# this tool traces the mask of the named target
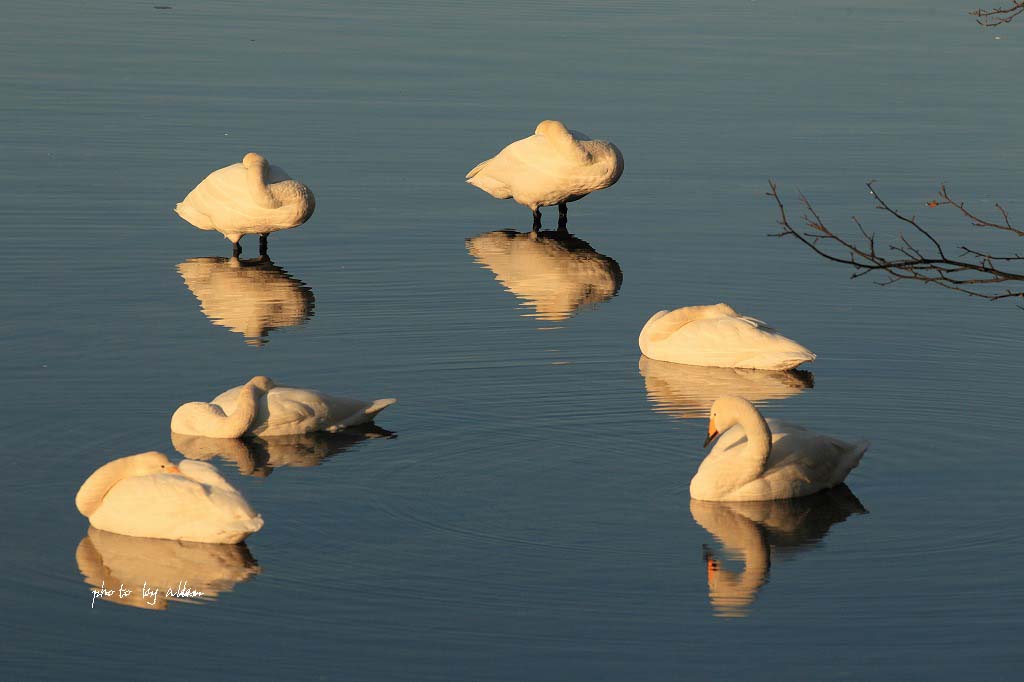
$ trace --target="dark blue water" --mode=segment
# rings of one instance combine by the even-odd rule
[[[0,32],[0,177],[4,242],[0,507],[4,515],[1,655],[5,677],[459,679],[674,679],[686,677],[1011,679],[1020,667],[1022,443],[1020,310],[917,285],[880,288],[769,234],[777,211],[764,193],[773,177],[793,214],[799,189],[837,229],[852,229],[850,214],[894,235],[862,183],[871,178],[888,202],[917,215],[949,242],[1020,248],[968,226],[948,209],[924,207],[942,183],[978,211],[1024,215],[1019,197],[1024,24],[982,30],[960,2],[606,3],[175,3],[170,10],[130,2],[36,3],[7,8]],[[642,364],[636,338],[657,309],[721,301],[770,323],[818,353],[812,380],[767,388],[762,410],[845,438],[867,437],[873,447],[847,481],[853,497],[757,510],[692,511],[687,486],[701,458],[705,427],[693,378]],[[398,397],[371,433],[277,445],[254,442],[209,455],[267,523],[238,553],[95,535],[73,506],[74,493],[91,471],[113,458],[155,448],[177,457],[167,424],[179,403],[210,398],[258,373],[291,384],[365,398]],[[474,257],[465,240],[500,230],[528,231],[529,211],[463,184],[464,172],[549,117],[620,146],[627,168],[618,184],[570,206],[569,229],[609,266],[589,293],[557,299],[566,271],[531,272],[531,285]],[[171,209],[210,170],[237,161],[256,150],[314,189],[318,209],[306,226],[271,237],[269,265],[244,241],[248,270],[230,269],[228,241],[185,224]],[[214,593],[196,603],[91,600],[90,579],[169,582],[177,573]],[[220,268],[215,296],[182,277],[182,264],[196,260]],[[704,545],[722,568],[709,586]]]

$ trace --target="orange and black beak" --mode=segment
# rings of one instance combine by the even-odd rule
[[[713,417],[709,419],[708,432],[708,436],[704,442],[703,447],[705,448],[716,438],[720,435],[715,424]]]

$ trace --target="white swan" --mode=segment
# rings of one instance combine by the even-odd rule
[[[497,280],[507,289],[536,310],[536,317],[541,320],[556,321],[567,319],[584,307],[596,305],[615,296],[622,282],[622,271],[614,260],[597,252],[587,243],[566,232],[521,233],[510,230],[485,233],[466,240],[466,248],[477,262],[494,273]]]
[[[225,391],[208,403],[192,402],[181,405],[172,416],[171,431],[179,434],[223,438],[237,438],[244,435],[277,436],[309,433],[316,431],[336,432],[348,427],[371,423],[378,412],[395,403],[396,399],[382,399],[370,402],[344,397],[335,397],[312,390],[279,386],[267,377],[257,376],[245,384]]]
[[[766,420],[750,401],[734,396],[718,398],[712,406],[705,446],[721,434],[721,438],[703,461],[690,484],[690,494],[693,499],[716,501],[772,500],[806,496],[839,485],[859,462],[869,445],[867,441],[849,443],[779,420]]]
[[[760,320],[740,315],[728,305],[721,303],[716,305],[684,307],[670,312],[665,310],[655,313],[644,326],[639,337],[640,348],[644,355],[656,360],[695,365],[775,370],[791,369],[805,362],[813,361],[816,357],[811,351],[779,333]]]
[[[716,615],[722,617],[742,617],[746,615],[759,590],[766,583],[773,558],[794,554],[817,545],[827,534],[832,526],[845,520],[852,514],[868,513],[845,485],[840,486],[805,498],[754,502],[710,502],[691,499],[690,511],[694,520],[722,544],[728,559],[743,559],[743,571],[734,571],[717,559],[714,552],[705,545],[704,558],[706,566],[709,598]]]
[[[233,245],[236,255],[241,252],[239,241],[245,234],[260,234],[260,251],[265,253],[267,236],[271,232],[293,228],[306,222],[316,208],[313,194],[307,186],[294,180],[280,167],[271,165],[265,158],[255,153],[247,153],[241,162],[222,168],[211,173],[174,208],[177,214],[199,229],[220,231]]]
[[[244,336],[246,345],[262,346],[269,331],[290,326],[301,325],[313,315],[315,300],[311,288],[273,263],[267,256],[257,259],[248,259],[207,257],[190,259],[178,265],[177,269],[186,285],[199,301],[203,313],[216,325],[225,327]]]
[[[639,362],[639,372],[644,377],[648,400],[655,405],[654,410],[681,418],[706,418],[715,399],[723,395],[738,395],[756,404],[792,397],[815,386],[811,372],[800,370],[774,371],[689,365],[653,360],[641,354]]]
[[[185,460],[174,466],[164,454],[152,451],[114,460],[97,469],[81,486],[75,500],[76,506],[95,528],[129,536],[212,543],[237,543],[263,526],[263,519],[255,513],[239,492],[223,479],[211,464]]]
[[[213,600],[221,593],[231,591],[235,585],[248,580],[262,571],[245,544],[220,544],[185,542],[173,540],[131,537],[90,528],[78,546],[75,555],[79,570],[86,583],[96,588],[113,589],[113,595],[98,594],[98,598],[116,604],[150,610],[165,610],[170,602],[193,602],[197,600],[175,596],[180,582],[189,590],[202,593],[201,601]],[[132,591],[130,595],[117,589],[122,586]],[[143,593],[144,584],[148,591]]]
[[[511,143],[495,156],[477,165],[466,176],[468,183],[499,199],[513,198],[516,202],[530,208],[533,213],[534,229],[539,229],[541,222],[540,206],[559,205],[560,225],[565,225],[568,202],[575,201],[590,193],[613,185],[621,176],[624,166],[622,154],[614,144],[600,140],[593,140],[583,133],[570,130],[559,121],[544,120],[536,128],[533,136]]]

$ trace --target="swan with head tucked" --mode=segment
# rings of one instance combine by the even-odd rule
[[[234,488],[209,463],[184,460],[175,467],[163,453],[152,451],[114,460],[97,469],[81,486],[75,500],[76,508],[98,529],[129,536],[209,543],[238,543],[264,526],[262,518],[254,512],[242,495]]]
[[[332,432],[372,422],[377,413],[395,403],[396,399],[382,399],[370,402],[344,397],[331,396],[314,390],[280,386],[265,376],[255,376],[246,384],[225,391],[209,402],[190,402],[179,407],[172,416],[171,431],[178,434],[222,438],[238,438],[244,435],[271,436],[303,434],[317,431]]]
[[[639,346],[645,356],[657,360],[694,365],[773,370],[787,370],[815,359],[816,355],[803,346],[780,334],[761,320],[740,315],[724,302],[716,305],[683,307],[670,312],[665,310],[655,313],[644,326],[639,336]]]
[[[559,205],[560,226],[566,225],[567,203],[580,199],[590,193],[613,185],[621,176],[624,166],[622,154],[614,144],[600,140],[593,140],[581,132],[570,130],[560,121],[544,120],[536,127],[534,135],[512,143],[504,148],[495,156],[477,165],[466,176],[468,182],[498,199],[512,199],[532,210],[534,230],[541,227],[540,206]]]
[[[849,443],[782,421],[764,418],[753,404],[745,399],[733,396],[718,398],[711,408],[706,445],[716,438],[722,436],[703,461],[690,484],[690,494],[693,499],[712,501],[736,501],[767,500],[803,497],[839,485],[859,462],[869,445],[867,441]]]
[[[263,157],[255,153],[247,153],[242,161],[212,172],[176,206],[175,211],[185,220],[199,229],[220,231],[233,245],[235,255],[241,253],[240,240],[245,234],[260,234],[260,252],[265,254],[268,233],[299,226],[308,220],[315,208],[315,198],[307,186],[292,179],[282,168],[272,165]]]

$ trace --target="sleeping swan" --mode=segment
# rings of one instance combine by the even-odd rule
[[[536,127],[534,135],[508,145],[494,157],[479,164],[466,175],[467,182],[500,199],[512,198],[518,203],[530,208],[533,213],[533,226],[536,231],[541,227],[540,206],[559,205],[559,226],[566,225],[567,202],[576,201],[590,193],[613,185],[620,178],[624,167],[622,154],[613,143],[595,140],[580,132],[570,130],[559,121],[545,120]]]
[[[220,476],[211,464],[185,460],[174,466],[163,453],[152,451],[114,460],[97,469],[81,486],[75,500],[76,507],[95,528],[124,535],[184,541],[231,544],[240,542],[263,526],[263,519],[255,513],[239,492]]]
[[[255,153],[247,153],[241,162],[213,171],[176,206],[175,212],[198,229],[219,231],[233,244],[235,256],[241,253],[240,239],[247,234],[260,234],[260,253],[266,253],[268,233],[293,228],[306,222],[316,208],[313,194],[307,186],[294,180],[280,167],[271,165],[265,158]]]
[[[348,427],[371,423],[378,412],[395,403],[396,399],[382,399],[370,402],[344,397],[334,397],[313,390],[279,386],[265,376],[256,376],[244,385],[230,389],[219,395],[210,402],[190,402],[179,407],[171,418],[171,431],[178,434],[222,438],[238,438],[244,435],[254,435],[264,437],[310,433],[315,431],[336,432]]]
[[[774,370],[787,370],[815,359],[816,355],[803,346],[780,334],[760,320],[740,315],[727,304],[721,303],[716,305],[683,307],[670,312],[665,310],[655,313],[640,332],[639,345],[644,356],[657,360],[694,365]]]
[[[740,397],[726,396],[717,399],[712,406],[705,446],[721,434],[721,438],[703,461],[689,486],[692,499],[712,501],[739,501],[785,499],[806,496],[839,485],[859,462],[869,445],[866,440],[850,444],[779,420],[766,420],[752,403]]]

